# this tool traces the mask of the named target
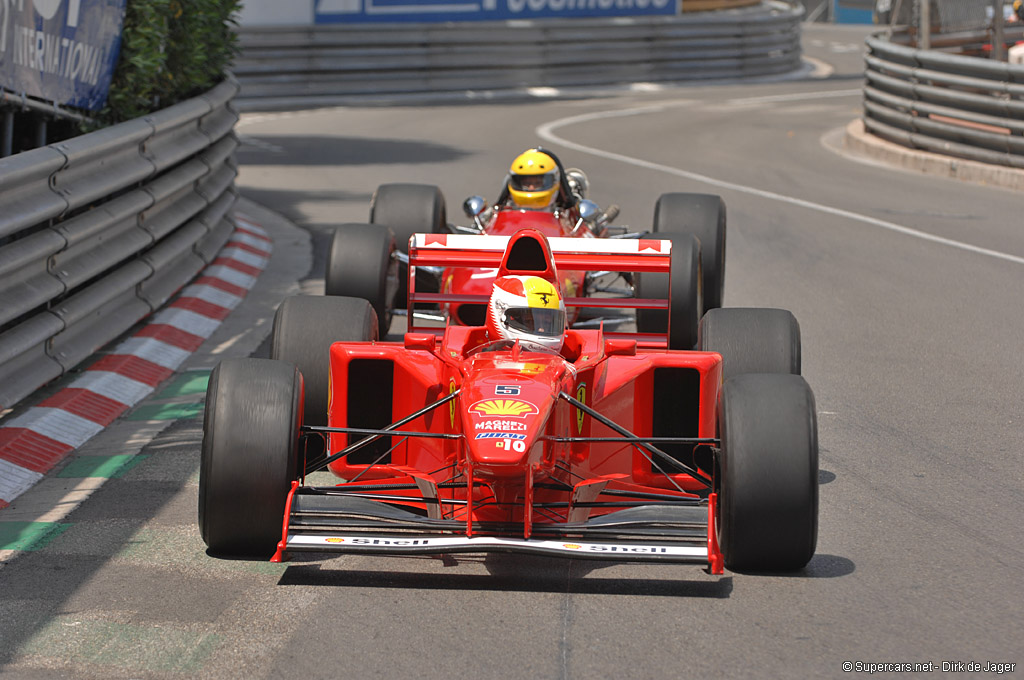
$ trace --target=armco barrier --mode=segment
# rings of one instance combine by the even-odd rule
[[[1024,169],[1024,66],[932,49],[924,50],[894,43],[880,34],[867,38],[866,79],[864,90],[864,125],[866,130],[882,138],[903,146],[966,159]],[[1007,30],[1008,39],[1024,39],[1021,29]],[[980,43],[979,39],[963,35],[957,39]]]
[[[751,6],[717,11],[684,13],[674,17],[634,17],[439,24],[326,25],[311,27],[251,27],[240,30],[241,55],[232,69],[241,84],[238,107],[255,108],[294,105],[294,98],[319,98],[600,85],[631,82],[657,82],[754,77],[792,72],[800,67],[800,21],[804,13],[801,3],[768,1]]]
[[[0,408],[8,408],[50,380],[60,376],[159,307],[212,260],[231,235],[232,225],[224,218],[236,199],[233,182],[237,170],[232,156],[237,144],[232,129],[238,117],[230,103],[240,88],[232,78],[198,97],[147,116],[39,149],[0,159]]]

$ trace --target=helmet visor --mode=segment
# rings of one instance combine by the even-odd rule
[[[510,180],[510,187],[514,190],[524,192],[533,192],[548,191],[555,188],[557,181],[557,175],[554,171],[543,174],[527,175],[512,174]]]
[[[550,337],[562,336],[565,326],[565,312],[560,309],[520,307],[506,309],[505,318],[508,327],[512,330]]]

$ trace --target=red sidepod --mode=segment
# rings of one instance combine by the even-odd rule
[[[639,436],[715,437],[715,406],[721,379],[721,356],[706,352],[636,351],[633,342],[604,338],[600,330],[568,330],[562,355],[514,350],[474,351],[489,344],[484,328],[450,326],[438,346],[420,349],[417,334],[408,334],[406,343],[335,343],[330,352],[331,388],[328,419],[330,427],[384,427],[458,390],[458,398],[412,422],[402,429],[463,435],[456,440],[386,437],[375,454],[335,461],[330,469],[341,478],[385,479],[412,469],[444,480],[454,466],[473,466],[479,478],[519,478],[527,468],[548,475],[560,464],[575,477],[623,475],[634,483],[672,489],[674,483],[692,491],[703,486],[685,474],[673,474],[671,482],[637,447],[615,442],[555,442],[567,436],[613,437],[617,434],[557,397],[564,391]],[[685,394],[673,393],[673,404],[683,397],[693,408],[690,414],[657,418],[664,409],[665,395],[658,394],[660,375],[685,376]],[[362,436],[332,433],[330,449],[337,452]]]

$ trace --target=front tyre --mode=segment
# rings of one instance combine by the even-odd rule
[[[202,537],[212,555],[265,557],[273,553],[282,536],[285,504],[291,482],[297,478],[299,432],[301,425],[303,382],[300,372],[292,365],[267,359],[244,358],[223,360],[212,372],[207,391],[199,484],[198,520]]]
[[[818,445],[814,394],[801,376],[781,374],[745,374],[726,381],[720,393],[718,411],[721,445],[718,476],[718,536],[726,567],[736,571],[795,571],[805,566],[815,552],[818,526]]]

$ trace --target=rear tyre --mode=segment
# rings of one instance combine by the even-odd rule
[[[207,392],[199,485],[198,520],[202,537],[211,552],[218,555],[264,557],[273,553],[282,536],[285,504],[291,482],[297,478],[297,448],[301,423],[302,376],[295,367],[279,361],[245,358],[224,360],[212,372]]]
[[[789,310],[766,308],[722,308],[709,310],[700,321],[698,332],[698,349],[702,351],[713,351],[722,355],[723,380],[746,373],[776,373],[801,374],[801,343],[799,323]]]
[[[818,448],[815,404],[813,394],[802,376],[775,374],[747,374],[730,379],[722,386],[718,407],[721,447],[719,459],[717,532],[726,567],[736,571],[794,571],[803,568],[815,553],[818,519]]]
[[[396,183],[380,185],[371,200],[369,223],[389,227],[394,234],[398,251],[408,254],[408,241],[414,233],[447,233],[446,203],[443,195],[438,187],[431,185]],[[400,309],[406,308],[408,295],[408,266],[402,263],[399,268],[399,285],[394,307]],[[418,278],[417,289],[423,288],[429,292],[435,292],[436,282],[426,281],[421,283]]]
[[[276,311],[273,324],[271,347],[271,358],[289,363],[297,367],[305,379],[304,420],[311,425],[326,425],[329,382],[329,351],[332,344],[338,341],[369,341],[378,339],[375,311],[365,299],[341,297],[294,296],[285,299]]]
[[[390,230],[367,224],[345,224],[339,226],[334,233],[327,259],[325,279],[325,291],[328,296],[341,296],[366,299],[370,303],[377,315],[378,326],[378,337],[386,337],[399,289],[400,267],[394,256],[396,241]]]
[[[665,234],[665,238],[672,241],[671,262],[671,295],[669,295],[669,277],[661,274],[636,274],[634,286],[636,298],[669,299],[671,306],[671,316],[664,310],[637,309],[636,314],[637,331],[643,333],[665,333],[671,318],[671,326],[668,331],[670,349],[691,349],[697,344],[697,329],[703,309],[700,242],[694,236],[687,234]]]
[[[692,193],[668,193],[660,196],[654,209],[653,231],[660,235],[672,233],[687,233],[696,236],[701,243],[703,290],[705,310],[721,307],[724,291],[726,235],[726,207],[721,197],[717,195]]]

